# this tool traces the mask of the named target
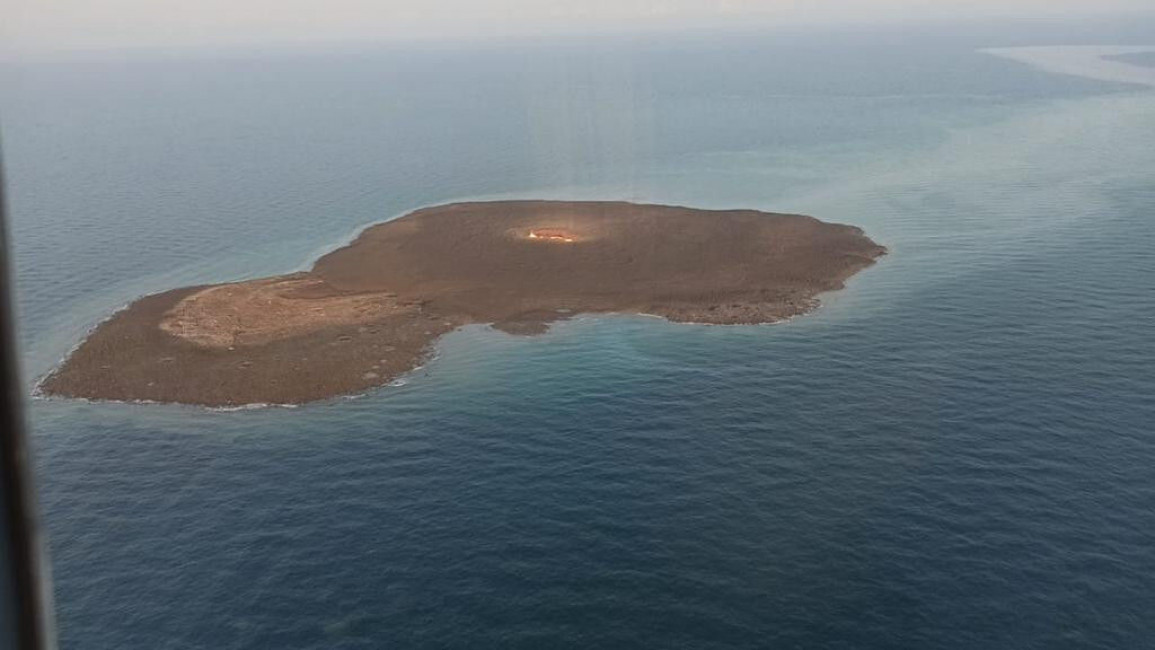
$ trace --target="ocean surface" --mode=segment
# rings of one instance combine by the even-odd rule
[[[394,385],[366,395],[301,407],[218,412],[188,407],[34,400],[30,412],[64,649],[305,648],[1155,648],[1155,88],[1067,74],[979,51],[991,47],[1074,44],[1152,46],[1155,30],[1133,21],[1122,27],[928,29],[911,32],[676,35],[493,45],[432,45],[273,52],[107,54],[2,64],[0,97],[28,390],[96,323],[139,295],[177,286],[300,270],[365,226],[425,205],[475,198],[623,199],[704,207],[793,211],[860,226],[892,252],[811,315],[776,326],[709,327],[627,316],[578,318],[529,339],[472,326],[444,338],[429,364]]]

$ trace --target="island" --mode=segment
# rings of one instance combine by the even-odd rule
[[[1143,67],[1155,68],[1155,51],[1149,50],[1144,51],[1130,52],[1121,54],[1104,56],[1104,60],[1117,61]]]
[[[487,324],[514,335],[539,335],[553,322],[580,314],[647,314],[682,323],[733,325],[775,323],[816,309],[819,294],[842,288],[846,280],[887,252],[856,227],[823,222],[808,216],[744,210],[709,210],[622,202],[562,201],[495,201],[460,203],[422,209],[366,229],[351,244],[320,257],[310,271],[241,282],[181,288],[143,297],[99,325],[39,386],[44,395],[103,400],[177,403],[217,407],[268,404],[292,405],[357,393],[381,386],[423,364],[438,337],[468,324]]]

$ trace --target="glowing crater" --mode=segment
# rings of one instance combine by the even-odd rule
[[[569,232],[561,229],[550,228],[548,229],[538,229],[530,230],[527,237],[532,240],[560,243],[573,243],[577,241],[576,236]]]

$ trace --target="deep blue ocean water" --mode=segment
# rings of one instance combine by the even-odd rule
[[[676,325],[648,317],[582,317],[529,339],[472,326],[443,339],[433,360],[397,387],[301,408],[221,412],[170,406],[34,401],[31,414],[63,648],[1155,648],[1155,90],[1046,73],[975,49],[1045,41],[1046,35],[974,32],[649,37],[561,43],[226,54],[107,55],[6,65],[1,100],[26,369],[31,387],[99,320],[138,295],[182,285],[298,270],[363,226],[425,205],[469,198],[597,198],[800,212],[861,226],[892,253],[809,316],[781,325],[737,328]]]

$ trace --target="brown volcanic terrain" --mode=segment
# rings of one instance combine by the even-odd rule
[[[377,387],[420,364],[435,339],[467,323],[489,323],[511,333],[532,334],[544,331],[550,322],[580,313],[638,313],[659,315],[673,321],[721,324],[771,323],[814,309],[820,293],[841,288],[845,280],[886,252],[855,227],[824,223],[810,217],[743,210],[717,211],[617,202],[506,201],[456,204],[420,210],[368,229],[351,244],[322,257],[309,272],[238,283],[180,289],[142,298],[98,327],[40,387],[45,394],[96,399],[141,400],[223,406],[257,403],[302,403]]]

